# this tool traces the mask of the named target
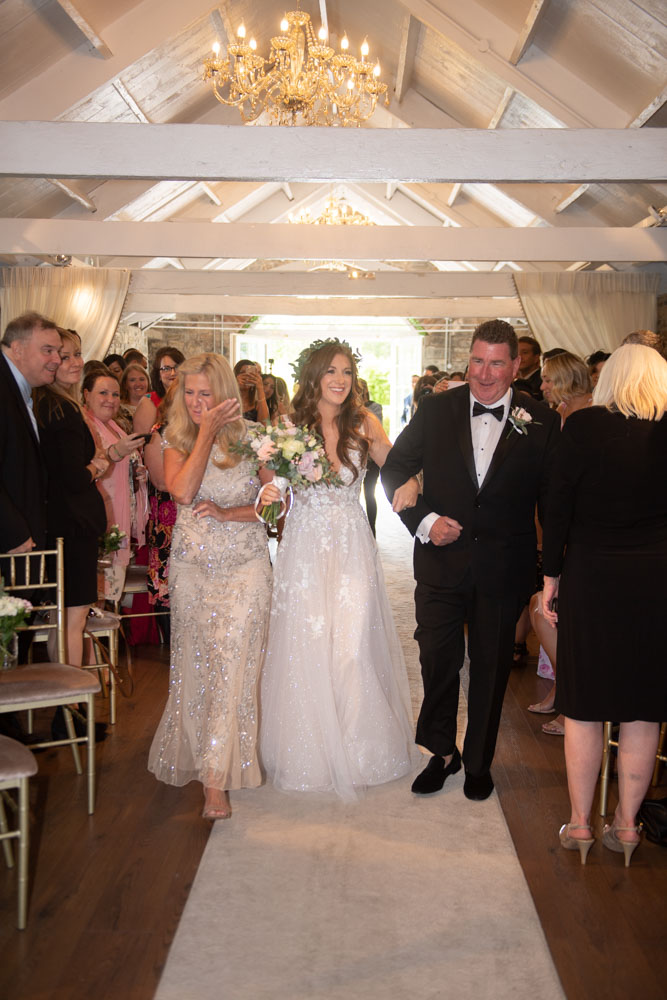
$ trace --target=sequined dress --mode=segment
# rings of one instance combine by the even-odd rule
[[[171,611],[171,661],[168,700],[150,750],[148,769],[167,784],[182,785],[196,779],[208,787],[227,789],[258,786],[262,781],[256,753],[258,676],[266,640],[271,591],[271,572],[265,528],[259,523],[219,522],[210,517],[195,519],[192,508],[206,498],[225,508],[253,504],[260,484],[245,459],[233,468],[221,470],[210,460],[193,505],[179,505],[172,541],[169,580]]]
[[[413,769],[414,737],[406,669],[388,601],[376,544],[359,500],[363,474],[353,483],[351,471],[341,468],[342,487],[316,486],[296,493],[279,548],[275,566],[269,639],[261,684],[260,755],[270,781],[283,790],[335,792],[344,800],[353,800],[364,787],[389,782]]]

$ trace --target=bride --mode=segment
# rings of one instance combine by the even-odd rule
[[[414,738],[407,674],[388,602],[377,547],[359,500],[368,455],[381,467],[391,446],[378,420],[361,406],[355,358],[348,344],[335,340],[313,345],[297,363],[298,391],[293,401],[291,418],[296,425],[310,427],[322,435],[329,459],[343,484],[337,487],[317,486],[296,492],[276,559],[268,645],[261,686],[261,756],[269,778],[280,789],[306,791],[335,791],[342,799],[353,800],[364,787],[393,780],[412,770]],[[395,501],[398,510],[415,502],[408,484]]]

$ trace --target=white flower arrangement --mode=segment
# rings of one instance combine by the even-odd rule
[[[510,434],[512,429],[522,435],[527,435],[529,425],[533,423],[539,425],[539,421],[534,421],[532,415],[522,407],[517,406],[512,408],[508,418],[511,425]]]
[[[123,547],[127,534],[119,528],[119,524],[113,524],[105,534],[100,539],[100,554],[107,555],[118,550]]]
[[[0,585],[0,654],[3,658],[11,653],[9,647],[14,637],[17,629],[23,625],[28,614],[32,609],[32,604],[27,600],[6,594]]]

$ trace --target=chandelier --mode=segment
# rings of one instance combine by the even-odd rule
[[[370,49],[366,40],[362,45],[360,60],[348,53],[349,43],[346,34],[341,41],[338,54],[327,43],[327,31],[321,27],[316,40],[309,14],[298,9],[286,13],[280,25],[281,35],[272,38],[269,58],[265,59],[256,53],[257,43],[253,37],[246,43],[246,28],[242,23],[237,31],[237,42],[229,44],[226,58],[220,57],[220,43],[214,43],[212,57],[204,61],[204,81],[210,81],[216,98],[223,104],[238,107],[244,122],[253,122],[266,110],[272,124],[295,125],[359,126],[373,115],[379,98],[387,94],[387,85],[380,81],[380,65],[366,62]]]
[[[289,223],[317,225],[362,225],[366,226],[375,224],[370,218],[353,209],[343,196],[336,197],[333,193],[328,199],[324,208],[318,216],[312,216],[306,209],[297,215],[290,214]]]

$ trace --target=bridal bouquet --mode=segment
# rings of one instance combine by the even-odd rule
[[[304,488],[320,483],[333,486],[340,484],[340,479],[330,466],[321,437],[306,427],[297,427],[284,416],[276,426],[270,424],[249,429],[247,438],[233,446],[233,450],[249,459],[257,468],[260,464],[276,473],[273,482],[279,489],[283,498],[287,488]],[[285,509],[285,501],[281,500],[263,506],[258,512],[260,519],[271,525],[275,525]]]
[[[17,628],[23,625],[29,612],[32,608],[32,604],[27,600],[6,594],[0,582],[0,668],[6,669],[11,666],[14,655],[11,649]]]

